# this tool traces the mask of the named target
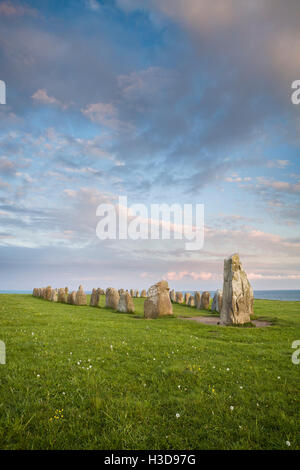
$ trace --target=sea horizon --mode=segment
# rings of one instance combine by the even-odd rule
[[[252,292],[254,292],[254,299],[267,300],[294,301],[300,301],[300,289],[274,289],[270,290],[264,289],[256,289]],[[0,294],[19,294],[21,295],[32,294],[32,290],[22,290],[15,289],[11,290],[0,290]],[[182,294],[189,293],[194,294],[195,290],[182,290]],[[215,290],[208,290],[208,291],[212,297],[217,289]],[[92,293],[90,290],[85,291],[88,295]]]

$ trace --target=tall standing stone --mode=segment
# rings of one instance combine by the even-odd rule
[[[130,289],[130,293],[131,297],[134,297],[134,290],[132,289]]]
[[[141,292],[141,298],[146,298],[147,296],[146,290],[144,288]]]
[[[171,302],[175,303],[176,301],[176,294],[174,289],[170,291],[170,298]]]
[[[195,306],[194,296],[190,295],[190,296],[188,300],[188,306],[193,307]]]
[[[51,296],[51,301],[53,302],[57,302],[58,300],[58,293],[57,289],[52,289]]]
[[[60,288],[58,291],[58,302],[65,303],[67,302],[66,293],[65,295],[65,290],[64,288]]]
[[[194,295],[195,303],[195,305],[196,309],[200,309],[201,301],[201,293],[198,291],[196,291]]]
[[[86,295],[84,291],[82,286],[80,285],[76,293],[75,301],[75,305],[80,306],[85,305],[87,304],[87,300]]]
[[[150,319],[173,314],[173,310],[169,295],[169,287],[167,281],[160,281],[154,285],[149,288],[147,294],[147,299],[144,303],[144,317]]]
[[[120,298],[119,294],[117,290],[113,288],[109,288],[106,290],[106,294],[105,303],[106,307],[113,308],[111,309],[117,310]]]
[[[176,292],[176,303],[182,304],[184,301],[182,292]]]
[[[118,312],[127,313],[134,313],[134,305],[133,300],[129,293],[127,292],[123,293],[121,293],[120,298],[118,304],[117,310]]]
[[[222,304],[222,290],[218,289],[214,295],[211,310],[214,311],[215,311],[219,313],[221,312]]]
[[[45,289],[45,300],[51,301],[49,300],[51,300],[51,296],[52,290],[51,286],[47,286]]]
[[[94,288],[93,287],[92,293],[90,299],[90,306],[94,307],[98,307],[99,305],[100,297],[99,290]]]
[[[253,291],[246,274],[242,267],[238,254],[234,254],[225,260],[224,261],[224,270],[223,291],[222,306],[220,318],[222,324],[242,324],[250,322],[250,316],[253,312]]]
[[[189,299],[191,295],[190,293],[186,292],[184,298],[185,304],[188,304]]]
[[[204,291],[201,296],[200,307],[200,309],[204,309],[208,310],[209,308],[210,297],[210,293],[208,291]]]
[[[76,291],[72,291],[72,292],[68,294],[67,303],[71,305],[76,305]]]

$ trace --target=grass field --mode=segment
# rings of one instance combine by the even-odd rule
[[[207,313],[183,305],[174,305],[175,318],[143,320],[143,299],[135,299],[136,314],[121,314],[105,308],[82,307],[53,303],[27,295],[4,295],[0,296],[0,339],[6,343],[7,363],[0,366],[0,449],[7,449],[197,449],[300,449],[300,418],[299,389],[300,365],[294,365],[291,360],[293,340],[300,340],[300,302],[255,301],[255,317],[271,320],[274,325],[264,328],[224,327],[206,325],[176,318],[178,316],[207,315]]]

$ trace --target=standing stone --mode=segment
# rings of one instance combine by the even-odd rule
[[[188,300],[188,306],[193,307],[195,306],[194,296],[190,295],[190,296]]]
[[[169,315],[173,315],[173,310],[169,295],[169,287],[167,281],[161,281],[150,287],[147,293],[147,299],[144,303],[144,318],[156,318],[162,316]]]
[[[214,295],[211,310],[214,311],[215,311],[219,313],[221,312],[222,304],[222,290],[218,289]]]
[[[246,274],[246,273],[242,268],[238,253],[231,256],[224,260],[224,271],[223,290],[222,307],[220,316],[221,324],[242,324],[250,322],[250,316],[253,312],[253,291]]]
[[[75,301],[75,305],[82,306],[87,304],[87,300],[86,295],[84,291],[82,286],[80,285],[77,292],[76,293]]]
[[[113,288],[109,288],[106,290],[106,294],[105,303],[106,307],[113,308],[111,309],[117,310],[120,298],[119,294],[117,290]]]
[[[201,296],[200,307],[200,309],[204,309],[208,310],[209,308],[210,297],[210,293],[208,291],[204,291]]]
[[[134,313],[134,305],[133,300],[129,293],[127,292],[123,293],[121,293],[120,298],[118,304],[117,310],[118,312],[129,313]]]
[[[67,302],[67,298],[66,297],[64,288],[60,288],[58,291],[58,302],[65,303]]]
[[[175,303],[176,301],[176,294],[174,288],[171,292],[170,290],[170,298],[171,302]]]
[[[139,298],[140,297],[139,290],[136,290],[135,295],[136,298]]]
[[[134,297],[134,290],[132,289],[130,289],[130,293],[131,297]]]
[[[101,288],[98,288],[97,290],[99,293],[99,295],[105,295],[105,291]]]
[[[185,293],[185,297],[184,298],[185,304],[188,304],[189,297],[192,295],[189,293]]]
[[[69,291],[68,287],[65,287],[65,289],[66,299],[68,297]]]
[[[51,295],[51,299],[49,299],[53,302],[57,302],[58,300],[58,293],[57,289],[52,289]]]
[[[194,296],[195,304],[196,309],[200,309],[201,299],[201,293],[198,291],[196,291]]]
[[[68,294],[67,303],[71,305],[76,305],[76,291],[72,291],[72,292]]]
[[[45,289],[45,299],[49,301],[51,300],[51,296],[52,290],[51,286],[47,286]]]
[[[144,288],[141,292],[141,298],[146,298],[147,296],[146,290]]]
[[[182,304],[184,301],[182,292],[176,292],[176,303]]]
[[[94,307],[98,307],[99,305],[100,297],[99,290],[94,288],[92,291],[92,293],[90,299],[90,306]]]
[[[119,295],[121,296],[121,294],[125,292],[123,288],[122,288],[118,290]]]

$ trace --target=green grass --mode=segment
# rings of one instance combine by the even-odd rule
[[[283,449],[299,449],[299,378],[300,366],[292,363],[292,342],[300,338],[300,302],[255,301],[255,318],[271,319],[273,326],[265,328],[238,328],[213,326],[178,319],[177,316],[207,315],[208,313],[180,305],[174,305],[175,318],[143,320],[143,299],[135,299],[136,314],[120,314],[104,308],[79,307],[48,302],[28,295],[4,295],[0,296],[0,339],[6,343],[7,365],[0,365],[0,449],[7,449]],[[287,448],[286,441],[290,441],[291,446]]]

